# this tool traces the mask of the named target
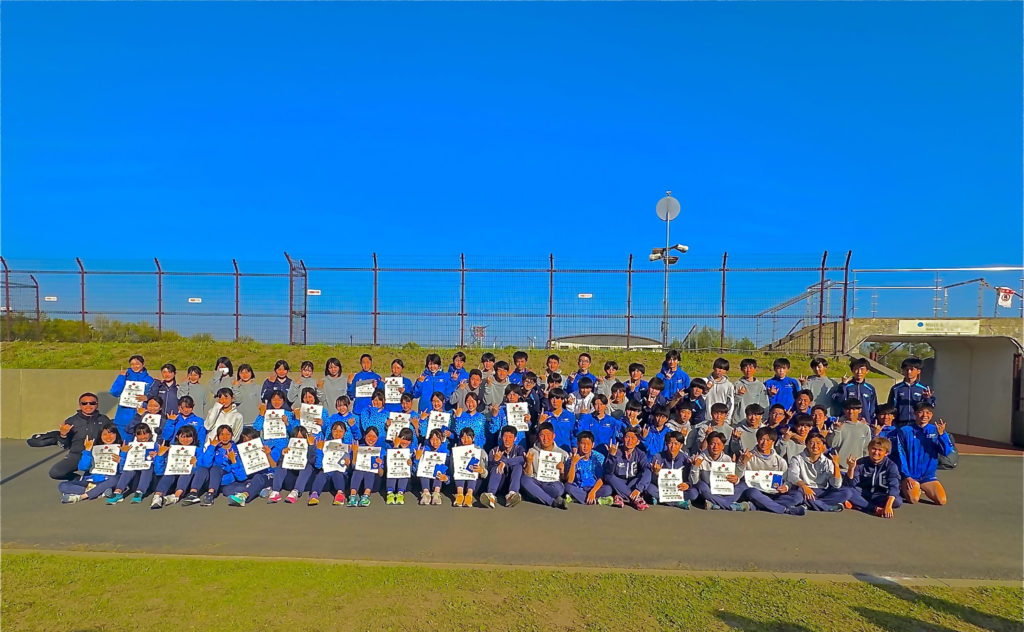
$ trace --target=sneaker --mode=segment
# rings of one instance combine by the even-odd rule
[[[405,492],[396,492],[395,497],[395,504],[400,505],[404,505]]]
[[[290,504],[294,504],[299,497],[299,490],[292,490],[288,495],[285,500],[285,502]]]
[[[845,508],[846,507],[842,504],[837,504],[829,507],[827,511],[830,512],[842,512]]]
[[[563,498],[563,499],[566,504],[570,504],[574,502],[572,498],[569,494],[565,494]]]
[[[707,502],[705,507],[709,510],[721,510],[721,507],[720,507],[716,504],[712,502]]]
[[[190,492],[181,500],[182,506],[191,506],[201,501],[199,495],[193,492]]]
[[[430,505],[430,492],[425,490],[420,493],[421,495],[419,501],[419,505]]]
[[[154,495],[151,502],[150,509],[161,509],[163,506],[163,497],[159,495]]]
[[[494,494],[488,493],[484,493],[481,497],[481,501],[484,506],[488,508],[496,508],[496,499]]]
[[[169,496],[163,496],[163,506],[166,507],[178,503],[181,499],[176,495]]]
[[[597,499],[597,504],[603,506],[611,506],[613,503],[613,498],[609,496],[605,496]]]
[[[270,494],[273,488],[269,487],[265,487],[260,491],[259,496],[262,498],[267,498]]]
[[[208,492],[201,498],[200,506],[206,507],[214,505],[215,495],[212,493]]]
[[[116,493],[105,501],[107,505],[113,505],[122,502],[124,499],[124,495],[121,493]]]
[[[647,509],[648,505],[641,495],[635,500],[632,504],[635,509],[639,511],[643,511]]]
[[[395,503],[395,496],[393,492],[388,492],[386,498],[386,505],[394,505]]]
[[[142,502],[143,498],[143,493],[138,491],[133,494],[131,501],[132,504],[138,504]]]
[[[233,506],[244,507],[247,500],[248,494],[244,492],[232,494],[228,497],[229,499],[229,506]]]
[[[616,494],[612,499],[612,506],[618,508],[623,508],[625,503],[622,497]]]
[[[520,503],[522,499],[521,495],[517,492],[511,492],[506,495],[506,506],[510,508],[515,506]]]
[[[359,500],[359,507],[368,507],[371,503],[371,497],[367,494],[363,494]]]
[[[346,495],[340,491],[335,494],[332,505],[337,506],[343,505],[346,501]]]
[[[732,503],[731,507],[732,511],[742,512],[751,511],[751,504],[748,502],[739,502],[735,503]]]
[[[883,507],[876,507],[873,512],[876,517],[883,517],[884,515],[884,511],[885,511]]]
[[[846,509],[853,509],[853,505],[848,501],[846,501],[842,504],[845,508]]]
[[[359,496],[354,493],[348,499],[347,507],[357,507],[359,503]]]
[[[443,501],[441,493],[438,491],[434,491],[431,496],[431,504],[437,506],[442,505]]]
[[[70,504],[75,503],[81,500],[81,496],[77,494],[68,494],[64,493],[66,494],[62,494],[61,503],[66,504]]]
[[[268,504],[274,504],[278,503],[281,499],[281,494],[275,491],[270,494],[268,500]]]
[[[453,502],[452,506],[455,507],[461,507],[463,503],[464,498],[463,494],[457,493]]]
[[[676,504],[677,507],[684,510],[688,510],[692,507],[689,500],[684,500],[677,503]]]
[[[785,512],[787,514],[797,516],[801,516],[805,515],[806,511],[805,507],[801,505],[797,505],[787,509]]]
[[[564,498],[558,497],[553,500],[552,507],[557,509],[566,510],[569,508]]]
[[[307,506],[317,506],[319,503],[319,493],[313,492],[308,499]]]
[[[473,506],[474,497],[472,491],[469,491],[464,497],[463,506],[468,508]]]

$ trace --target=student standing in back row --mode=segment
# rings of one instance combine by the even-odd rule
[[[745,411],[748,406],[755,403],[765,410],[771,406],[764,383],[756,378],[757,362],[752,358],[745,358],[740,363],[740,370],[743,376],[734,383],[735,403],[731,421],[732,425],[740,425],[746,420]]]
[[[853,375],[852,380],[844,376],[843,382],[833,390],[832,398],[835,405],[842,406],[848,399],[856,399],[860,401],[863,407],[861,417],[869,424],[874,424],[876,419],[877,395],[873,386],[865,381],[869,366],[867,359],[863,358],[853,358],[850,363],[850,369]]]
[[[895,426],[900,427],[915,422],[914,410],[917,404],[923,402],[935,407],[935,398],[931,388],[920,383],[919,379],[921,374],[922,362],[918,357],[907,357],[901,364],[901,371],[904,376],[904,380],[891,387],[888,398],[887,403],[896,409]]]
[[[677,350],[673,349],[666,353],[665,360],[662,366],[662,370],[656,375],[664,381],[664,395],[667,399],[671,399],[688,388],[690,384],[690,378],[688,374],[679,367],[680,359],[680,355]]]

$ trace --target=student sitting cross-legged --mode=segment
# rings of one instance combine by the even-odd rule
[[[604,484],[603,478],[605,457],[594,450],[594,436],[590,431],[584,430],[579,433],[576,438],[576,447],[573,451],[568,472],[566,476],[566,502],[574,502],[591,505],[598,504],[611,504],[612,488]]]
[[[741,479],[742,473],[742,463],[737,463],[724,452],[725,436],[721,432],[713,431],[707,435],[705,440],[707,448],[693,459],[690,476],[690,482],[697,488],[699,497],[703,499],[707,509],[718,510],[742,510],[738,502],[747,487]],[[712,473],[718,463],[734,465],[733,473],[724,476],[725,480],[732,485],[733,490],[731,494],[713,493],[711,483]]]
[[[770,489],[760,489],[749,486],[740,499],[744,509],[753,509],[772,512],[777,514],[804,515],[806,509],[801,505],[793,503],[784,504],[781,499],[789,490],[785,477],[788,467],[787,460],[773,448],[777,438],[777,433],[773,428],[762,427],[756,432],[757,444],[754,449],[743,452],[739,457],[745,472],[757,471],[766,472],[781,472],[779,482],[772,482]]]
[[[652,474],[651,478],[652,482],[647,486],[647,494],[655,504],[659,503],[673,505],[683,509],[689,509],[692,501],[698,497],[698,491],[688,483],[691,461],[688,453],[682,449],[685,443],[685,435],[679,431],[670,431],[666,437],[665,442],[665,449],[651,458],[649,466]],[[662,469],[682,469],[682,482],[678,484],[678,489],[683,492],[684,500],[676,503],[666,503],[660,499],[660,492],[657,479]]]
[[[611,505],[622,508],[627,501],[636,509],[642,511],[648,507],[643,495],[650,484],[651,474],[646,453],[639,447],[640,433],[634,426],[623,430],[621,447],[615,443],[609,444],[605,467],[604,481],[616,492]]]
[[[546,421],[538,424],[538,442],[526,455],[524,474],[522,478],[522,489],[529,497],[542,504],[559,509],[568,509],[564,499],[565,488],[563,483],[569,457],[567,452],[555,444],[555,432],[551,423]],[[550,475],[550,468],[552,460],[557,473],[554,477]],[[539,481],[540,477],[556,479]]]
[[[515,427],[507,425],[500,429],[497,446],[489,453],[489,470],[487,490],[482,496],[482,502],[486,507],[494,508],[496,504],[496,495],[505,490],[505,506],[512,507],[519,503],[521,499],[520,490],[525,460],[525,450],[517,441],[518,432]]]
[[[843,488],[838,453],[833,453],[830,458],[823,455],[826,449],[825,439],[819,434],[808,435],[805,451],[791,458],[788,465],[787,480],[792,488],[778,500],[786,506],[804,504],[809,509],[819,511],[842,511],[850,492]]]
[[[850,492],[848,502],[852,507],[880,517],[889,518],[894,517],[893,510],[901,505],[900,492],[900,475],[898,467],[888,456],[892,448],[889,440],[878,436],[868,443],[868,456],[858,459],[850,458],[844,483]]]

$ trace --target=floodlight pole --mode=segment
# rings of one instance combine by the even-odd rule
[[[664,266],[663,316],[662,325],[661,327],[663,348],[667,348],[669,343],[669,266],[670,240],[670,220],[666,214],[666,244],[663,258]]]

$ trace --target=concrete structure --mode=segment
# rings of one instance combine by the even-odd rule
[[[548,347],[554,349],[627,349],[627,337],[622,334],[581,334],[553,339],[548,342]],[[664,347],[660,341],[640,336],[632,335],[629,338],[629,348],[633,350],[660,350]]]

